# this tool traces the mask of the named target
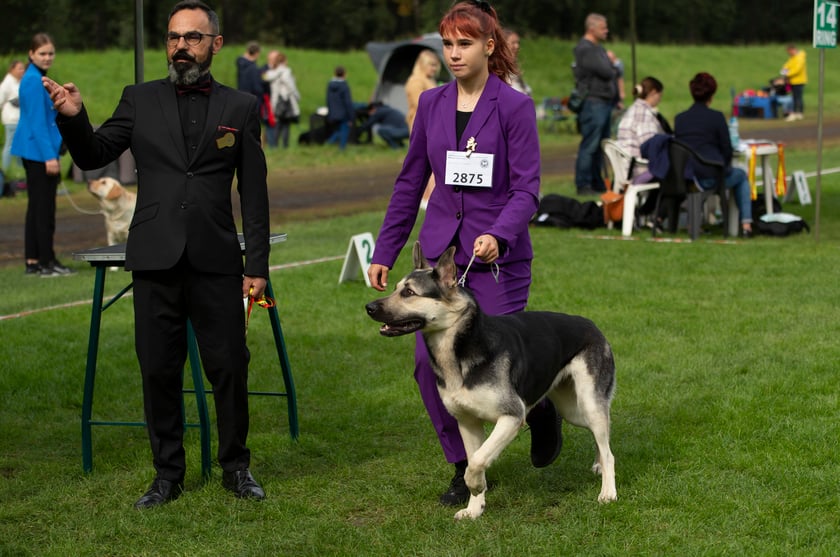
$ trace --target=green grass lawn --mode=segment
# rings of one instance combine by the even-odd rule
[[[298,394],[301,434],[297,443],[289,438],[285,402],[274,398],[251,396],[253,471],[269,493],[262,503],[236,500],[221,488],[218,466],[208,484],[200,478],[198,433],[191,428],[186,437],[189,466],[184,497],[150,513],[131,508],[153,476],[146,433],[138,427],[94,428],[94,470],[87,476],[81,469],[80,414],[94,272],[83,263],[70,263],[80,272],[64,279],[24,278],[17,264],[0,269],[0,375],[0,555],[303,555],[310,556],[479,555],[835,555],[840,544],[840,464],[835,445],[840,437],[837,362],[840,358],[837,271],[840,267],[840,173],[822,178],[820,241],[812,234],[721,243],[715,234],[694,243],[652,243],[644,233],[619,242],[618,231],[532,229],[536,256],[529,309],[562,311],[591,317],[609,337],[617,358],[617,390],[612,413],[612,449],[616,459],[618,502],[598,505],[599,480],[590,473],[595,447],[589,432],[566,425],[564,449],[555,465],[539,470],[530,467],[528,432],[515,439],[489,473],[496,486],[488,496],[488,510],[478,521],[453,523],[454,510],[439,506],[436,499],[451,477],[413,382],[413,339],[385,339],[364,312],[364,304],[378,295],[360,280],[337,283],[350,235],[379,229],[384,209],[316,221],[272,223],[290,239],[272,250],[272,274]],[[122,300],[104,314],[94,419],[143,419],[130,300]],[[696,48],[704,62],[720,64],[720,73],[750,83],[781,65],[784,48],[774,45],[746,49]],[[297,51],[289,58],[310,98],[319,97],[333,63],[346,63],[360,93],[375,78],[363,53],[312,53],[306,64]],[[250,324],[251,388],[274,391],[282,386],[268,320],[258,312]],[[74,54],[60,52],[55,74],[80,81],[100,71],[121,84],[130,80],[130,68],[108,69],[99,55],[70,72]],[[661,67],[674,113],[688,102],[677,93],[695,70],[690,63],[663,63],[684,49],[661,47]],[[559,78],[540,78],[532,60],[569,47],[535,40],[522,46],[527,75],[540,96],[557,91]],[[300,166],[337,163],[299,149],[270,155],[270,164]],[[788,152],[788,170],[815,170],[815,151],[803,149]],[[87,99],[104,119],[115,103],[118,92]],[[107,273],[106,294],[115,294],[129,279],[124,272]],[[788,203],[784,207],[815,225],[815,207]],[[569,191],[569,177],[545,181],[543,193]],[[364,164],[392,154],[351,153],[352,164]],[[824,166],[838,166],[840,151],[835,144],[824,152]],[[240,49],[226,48],[218,66],[229,67]],[[407,252],[396,264],[395,277],[410,270]],[[21,210],[21,199],[0,203],[0,211]],[[158,52],[148,62],[149,74],[163,62]],[[567,63],[547,64],[545,70],[566,72]],[[195,418],[195,402],[186,397],[187,416]],[[287,265],[321,258],[331,260],[309,265]],[[574,141],[554,133],[546,142]]]
[[[705,240],[692,244],[602,240],[577,230],[533,229],[536,257],[530,307],[588,315],[604,329],[616,352],[618,387],[613,409],[612,448],[616,458],[619,501],[606,506],[595,503],[601,482],[590,473],[595,448],[589,432],[566,425],[564,451],[553,466],[538,471],[529,465],[527,432],[512,443],[489,474],[498,486],[488,495],[488,510],[477,522],[453,523],[453,510],[438,506],[436,498],[450,477],[412,379],[412,339],[382,339],[362,306],[377,295],[360,280],[338,285],[342,259],[272,271],[298,394],[302,436],[290,441],[284,403],[273,398],[251,396],[253,470],[266,487],[269,499],[261,503],[237,501],[220,487],[218,467],[210,484],[200,481],[198,433],[189,430],[187,492],[179,501],[150,513],[130,508],[152,478],[146,437],[140,427],[94,428],[94,471],[88,476],[81,471],[79,416],[90,309],[86,303],[0,320],[3,407],[0,411],[0,555],[525,555],[532,554],[665,555],[832,555],[838,546],[838,410],[836,366],[840,351],[832,336],[840,329],[835,275],[840,265],[838,226],[840,175],[824,177],[822,237],[761,238],[728,244]],[[130,302],[120,301],[105,312],[94,418],[140,420],[142,416]],[[374,212],[310,223],[287,223],[288,242],[273,249],[272,265],[344,255],[350,234],[377,230],[383,214]],[[0,268],[0,314],[7,315],[89,299],[93,272],[77,262],[78,275],[59,279],[22,279],[18,267]],[[257,313],[251,323],[252,389],[274,390],[282,386],[267,319]],[[124,272],[109,273],[105,291],[112,295],[127,281]],[[787,206],[813,223],[813,206]],[[405,255],[394,270],[397,275],[409,270]],[[186,398],[187,412],[194,418],[194,401]]]

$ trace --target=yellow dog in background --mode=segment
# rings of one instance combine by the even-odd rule
[[[105,221],[108,245],[123,243],[127,240],[130,225],[136,205],[136,194],[126,189],[116,179],[106,177],[88,181],[88,191],[99,200],[101,211],[105,217]]]

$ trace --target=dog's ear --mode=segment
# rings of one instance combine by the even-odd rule
[[[121,185],[115,181],[110,182],[111,187],[106,196],[106,200],[114,200],[120,197],[123,193],[123,189]]]
[[[454,261],[455,246],[451,246],[441,255],[437,262],[435,270],[443,284],[448,288],[453,288],[457,282],[457,267]]]
[[[425,257],[422,251],[419,241],[414,243],[413,250],[413,256],[414,268],[418,270],[421,269],[430,269],[431,265]]]

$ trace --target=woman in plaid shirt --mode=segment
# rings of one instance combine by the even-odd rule
[[[661,99],[664,86],[659,80],[653,77],[647,77],[634,87],[633,93],[636,100],[625,112],[618,126],[617,141],[629,154],[636,158],[640,158],[640,146],[646,141],[655,135],[664,133],[671,134],[672,130],[665,119],[659,114],[656,108]],[[642,176],[646,171],[646,167],[642,165],[633,165],[634,182],[639,183],[649,181],[650,175]]]

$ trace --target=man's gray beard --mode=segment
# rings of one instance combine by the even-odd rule
[[[191,63],[184,61],[180,61],[177,67],[173,61],[170,61],[168,67],[170,80],[176,85],[182,85],[186,86],[193,85],[204,75],[208,73],[211,65],[213,53],[208,54],[208,58],[203,64]]]

